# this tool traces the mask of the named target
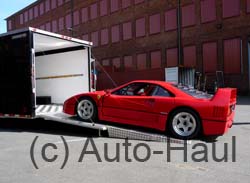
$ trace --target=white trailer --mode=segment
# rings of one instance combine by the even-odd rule
[[[39,104],[36,99],[45,98],[49,99],[51,104],[62,104],[65,100],[73,95],[94,90],[91,86],[91,61],[93,60],[91,57],[91,49],[92,43],[85,41],[45,31],[30,27],[25,29],[10,32],[0,35],[0,87],[1,91],[0,98],[0,117],[35,118],[37,117],[36,110]]]

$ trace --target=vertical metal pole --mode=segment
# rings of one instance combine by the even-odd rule
[[[181,18],[182,20],[181,7],[181,0],[178,0],[177,16],[177,24],[178,28],[177,26],[178,32],[178,65],[183,65],[183,55],[182,40],[182,22]]]
[[[74,28],[73,30],[74,22],[74,0],[71,0],[71,30],[70,28],[71,32],[71,37],[74,37]]]

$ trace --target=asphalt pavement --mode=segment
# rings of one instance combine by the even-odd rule
[[[28,183],[39,182],[43,183],[68,182],[88,182],[95,183],[106,182],[113,183],[122,182],[126,183],[135,182],[154,183],[158,182],[191,183],[198,183],[202,182],[207,183],[235,182],[248,183],[250,179],[250,97],[241,97],[236,108],[236,112],[235,123],[228,133],[216,139],[212,138],[205,138],[194,140],[189,144],[166,143],[119,139],[103,137],[99,137],[97,131],[62,124],[43,120],[0,120],[0,183],[4,183],[23,182]]]

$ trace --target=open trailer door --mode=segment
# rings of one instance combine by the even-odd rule
[[[33,88],[34,80],[33,74],[32,70],[34,62],[33,61],[34,55],[32,51],[32,41],[31,34],[28,30],[9,34],[8,33],[0,36],[0,92],[0,117],[22,117],[27,118],[34,117],[35,105],[35,97]]]
[[[72,96],[77,94],[91,91],[91,65],[90,61],[91,57],[91,45],[87,42],[73,38],[60,35],[37,29],[33,29],[33,34],[35,57],[35,66],[36,88],[35,92],[37,98],[49,98],[52,104],[63,104],[65,100]]]

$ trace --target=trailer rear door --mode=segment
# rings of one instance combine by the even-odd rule
[[[32,75],[32,44],[31,35],[29,31],[16,34],[7,35],[0,37],[0,116],[27,117],[34,117],[35,101],[33,91],[32,80],[34,79]]]

